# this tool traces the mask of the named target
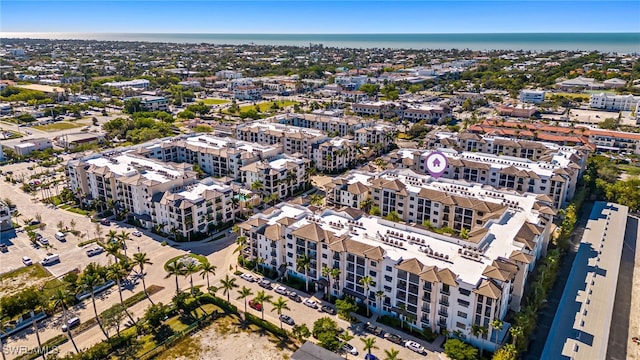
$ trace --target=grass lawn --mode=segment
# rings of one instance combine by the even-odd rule
[[[273,101],[269,101],[267,102],[263,102],[256,104],[259,106],[260,112],[260,113],[264,113],[269,111],[274,102]],[[293,101],[276,101],[276,102],[280,108],[281,108],[294,105],[299,104],[299,102]],[[240,112],[245,112],[252,109],[255,109],[255,105],[246,105],[240,107]],[[224,111],[222,111],[226,113],[228,112]]]
[[[91,211],[83,210],[78,208],[72,207],[61,207],[61,209],[67,210],[67,211],[82,215],[88,215],[92,212]]]
[[[65,130],[80,127],[85,125],[81,125],[68,122],[59,122],[57,123],[50,124],[44,125],[40,125],[34,126],[32,127],[39,130],[48,131],[54,131]]]
[[[546,93],[545,96],[545,100],[549,100],[553,98],[553,96],[561,96],[572,99],[577,99],[590,100],[590,94],[586,94],[582,93],[583,94],[573,93]]]
[[[207,258],[201,255],[195,254],[188,254],[184,255],[181,255],[170,259],[165,263],[164,268],[166,272],[167,268],[167,265],[173,261],[181,258],[184,256],[188,256],[193,258],[197,260],[202,264],[206,262],[208,262]]]
[[[211,99],[205,99],[197,101],[209,105],[216,105],[228,103],[230,102],[229,100],[221,99],[209,98]]]
[[[4,281],[14,277],[23,276],[27,277],[31,279],[36,279],[45,278],[51,276],[51,275],[40,263],[33,264],[35,265],[20,268],[0,275],[0,281],[4,282]]]
[[[640,175],[640,167],[638,166],[631,165],[625,164],[620,164],[616,166],[618,166],[619,170],[629,174],[627,175],[638,176]]]

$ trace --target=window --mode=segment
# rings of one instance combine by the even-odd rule
[[[385,270],[388,272],[392,272],[392,267],[390,266],[386,266]]]
[[[460,329],[464,329],[462,330],[466,329],[466,325],[460,322],[456,322],[456,327]]]
[[[460,311],[458,311],[457,314],[459,317],[464,318],[466,319],[468,315],[466,315],[468,314]]]
[[[371,261],[371,267],[377,267],[377,262],[375,261]]]
[[[461,295],[469,296],[470,295],[470,291],[465,289],[460,288],[459,291]]]

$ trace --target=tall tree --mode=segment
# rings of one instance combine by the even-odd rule
[[[190,261],[185,265],[183,267],[183,271],[184,271],[183,275],[186,277],[189,276],[190,280],[190,292],[192,295],[194,290],[193,281],[193,274],[197,272],[200,268],[200,266],[195,263],[196,262]]]
[[[385,354],[385,356],[384,360],[402,360],[398,357],[399,355],[399,350],[396,349],[392,347],[388,350],[386,349],[384,350]]]
[[[236,279],[237,278],[232,278],[227,274],[224,279],[221,280],[224,295],[227,295],[227,302],[230,302],[230,293],[233,288],[237,286],[235,283]]]
[[[176,293],[177,295],[180,291],[179,287],[178,276],[184,275],[184,266],[182,262],[178,261],[178,259],[175,259],[166,265],[167,269],[166,270],[167,274],[165,277],[165,279],[175,275]]]
[[[51,307],[54,311],[59,308],[61,308],[63,312],[63,319],[65,325],[68,321],[68,306],[73,304],[73,296],[66,288],[62,288],[58,287],[52,296],[51,301]],[[67,335],[72,343],[77,354],[80,353],[74,339],[71,329],[68,328]]]
[[[147,298],[151,303],[152,305],[154,304],[149,295],[147,291],[145,280],[145,276],[144,267],[146,265],[151,265],[153,264],[147,256],[146,253],[138,253],[134,254],[133,264],[139,266],[140,270],[139,272],[139,276],[141,277],[143,285],[143,290]]]
[[[91,298],[94,311],[94,315],[96,320],[106,339],[109,340],[109,336],[103,326],[99,316],[97,312],[94,290],[102,281],[97,274],[89,273],[85,269],[85,273],[78,279],[79,283],[79,287],[84,291],[89,293]]]
[[[271,302],[271,299],[274,297],[271,295],[267,295],[264,290],[262,290],[257,292],[256,297],[253,302],[260,304],[261,306],[261,310],[262,320],[264,320],[264,308],[265,303]]]
[[[202,264],[201,263],[200,270],[201,270],[200,274],[203,279],[206,277],[207,285],[207,289],[209,289],[210,288],[209,275],[215,276],[215,272],[217,268],[216,266],[209,263],[210,262],[206,262]]]
[[[133,324],[135,321],[132,316],[127,310],[126,306],[124,305],[122,293],[121,281],[125,279],[129,276],[130,270],[130,264],[125,264],[121,263],[116,263],[108,267],[107,274],[107,278],[111,280],[115,280],[118,288],[120,303],[124,311]]]
[[[247,311],[247,299],[248,297],[253,295],[253,293],[251,289],[246,287],[247,286],[243,286],[241,290],[237,290],[239,294],[238,299],[242,299],[244,300],[244,304],[245,322],[247,317],[247,315],[246,317]]]
[[[365,337],[367,338],[362,337],[359,339],[363,342],[364,346],[363,347],[365,351],[369,354],[369,357],[371,357],[371,350],[374,349],[378,349],[378,347],[374,344],[376,343],[376,339],[372,337]]]
[[[364,287],[365,293],[365,305],[367,309],[367,317],[371,316],[370,315],[370,310],[368,302],[369,294],[369,290],[372,285],[374,282],[372,278],[368,275],[367,275],[362,278],[361,277],[360,284]]]
[[[282,328],[282,321],[280,318],[281,315],[283,310],[289,310],[290,312],[290,308],[287,305],[287,300],[283,299],[282,295],[274,302],[272,302],[273,307],[271,311],[276,311],[279,317],[281,330]]]

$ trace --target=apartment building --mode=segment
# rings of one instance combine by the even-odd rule
[[[271,122],[279,123],[285,125],[289,125],[312,129],[320,130],[329,133],[334,133],[340,136],[353,135],[355,131],[368,125],[373,124],[359,117],[339,117],[316,114],[287,114],[285,115],[281,115],[270,118]]]
[[[132,149],[121,151],[114,151],[91,155],[82,159],[69,161],[67,165],[70,189],[86,203],[96,203],[104,205],[111,201],[116,202],[119,211],[126,211],[145,228],[159,227],[165,232],[172,232],[187,238],[197,232],[209,231],[208,227],[234,220],[231,187],[214,182],[210,179],[199,181],[192,165],[185,163],[169,163],[147,158]],[[208,202],[216,202],[215,217],[210,214]]]
[[[310,129],[294,126],[289,126],[267,121],[256,121],[241,125],[236,128],[236,137],[240,140],[269,145],[282,145],[285,154],[301,154],[309,159],[313,158],[314,149],[329,138],[322,130]]]
[[[165,97],[157,96],[144,95],[140,96],[134,97],[140,100],[140,106],[142,110],[147,111],[168,111],[168,101]]]
[[[305,189],[309,186],[309,175],[307,170],[310,165],[310,160],[297,158],[286,155],[281,155],[268,161],[266,160],[254,162],[240,168],[242,176],[241,181],[247,189],[257,190],[266,195],[277,194],[282,198],[290,196],[298,190]],[[261,189],[255,189],[255,183],[261,184]]]
[[[395,108],[395,104],[390,102],[382,102],[369,102],[353,103],[351,106],[351,110],[356,114],[360,116],[366,116],[380,118],[389,118],[397,115],[398,113]]]
[[[188,240],[194,232],[204,233],[212,231],[215,225],[227,223],[235,220],[235,213],[232,199],[234,194],[231,186],[217,182],[210,178],[201,181],[192,183],[188,185],[174,188],[166,192],[159,192],[152,196],[152,222],[168,233],[177,233]]]
[[[534,115],[538,110],[535,106],[511,105],[502,105],[499,110],[500,115],[504,116],[524,118],[528,118]]]
[[[589,129],[587,133],[589,138],[589,141],[595,145],[598,151],[621,153],[632,153],[640,156],[640,134],[596,129]]]
[[[538,104],[543,102],[545,98],[546,92],[543,90],[521,90],[520,93],[519,99],[524,103],[533,103]]]
[[[427,146],[432,149],[445,148],[455,149],[459,151],[475,152],[524,158],[536,161],[543,159],[549,162],[550,156],[560,151],[571,153],[571,161],[580,166],[580,173],[584,170],[590,149],[583,147],[579,147],[562,146],[554,143],[538,141],[515,139],[506,137],[480,134],[467,132],[456,133],[444,132],[439,131],[428,135],[428,139]]]
[[[316,168],[320,171],[331,172],[336,172],[351,167],[355,163],[358,152],[356,150],[354,141],[343,138],[336,137],[327,140],[318,145],[313,147],[313,160]]]
[[[167,162],[185,162],[191,164],[196,164],[206,173],[215,177],[229,177],[236,180],[241,178],[240,167],[260,160],[273,158],[283,152],[282,146],[276,145],[263,145],[229,138],[210,135],[185,135],[145,143],[135,149],[137,153],[146,157],[158,159]]]
[[[239,226],[243,235],[249,240],[245,255],[265,259],[265,265],[287,275],[311,280],[316,289],[328,291],[335,296],[348,295],[384,314],[402,317],[414,328],[429,328],[438,332],[455,331],[475,345],[495,350],[508,333],[509,323],[499,332],[488,325],[495,318],[504,320],[508,309],[519,310],[524,287],[537,259],[548,242],[551,216],[534,209],[538,203],[532,194],[520,199],[519,207],[509,206],[466,238],[438,234],[418,225],[388,221],[351,208],[314,210],[290,203],[278,204],[267,213],[256,214]],[[472,325],[486,326],[489,331],[485,340],[471,337]],[[296,260],[304,254],[310,257],[310,267],[307,272],[297,267]],[[326,267],[341,269],[338,278],[323,278],[322,269]],[[361,282],[365,275],[373,281],[367,289]],[[382,297],[375,296],[377,292],[382,292]]]
[[[262,98],[262,88],[257,86],[238,86],[233,89],[234,98],[240,100],[258,100]]]
[[[368,77],[365,75],[337,75],[335,79],[334,83],[340,86],[344,89],[353,91],[354,90],[358,90],[360,87],[368,82]]]
[[[555,154],[547,161],[535,161],[502,155],[485,154],[469,152],[458,152],[451,149],[440,149],[447,158],[449,166],[441,176],[445,178],[489,185],[496,188],[504,188],[522,192],[545,194],[552,199],[554,208],[561,208],[567,205],[574,196],[580,172],[580,166],[572,162],[570,152],[559,152]],[[426,157],[432,152],[407,149],[402,149],[388,156],[389,163],[401,168],[409,168],[421,174],[425,174]]]
[[[243,73],[230,70],[220,70],[215,73],[216,78],[227,79],[238,79],[242,78],[242,74]]]
[[[594,108],[615,111],[637,111],[640,104],[640,96],[635,96],[630,94],[626,95],[619,95],[604,93],[600,93],[596,94],[592,94],[590,97],[589,107]],[[613,114],[612,117],[617,117],[617,114]]]
[[[451,117],[451,109],[447,106],[430,106],[424,105],[419,107],[411,107],[407,108],[402,111],[402,119],[407,120],[414,122],[424,121],[422,120],[428,121],[432,123],[436,123],[448,117]]]

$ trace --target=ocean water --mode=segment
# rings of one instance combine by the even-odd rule
[[[237,45],[247,44],[268,45],[283,45],[306,46],[310,44],[322,44],[326,47],[355,48],[441,49],[502,50],[528,50],[532,51],[559,50],[576,50],[627,53],[640,53],[640,33],[507,33],[485,34],[242,34],[168,33],[0,33],[0,37],[7,38],[77,39],[89,40],[165,42],[174,43],[203,43]]]

